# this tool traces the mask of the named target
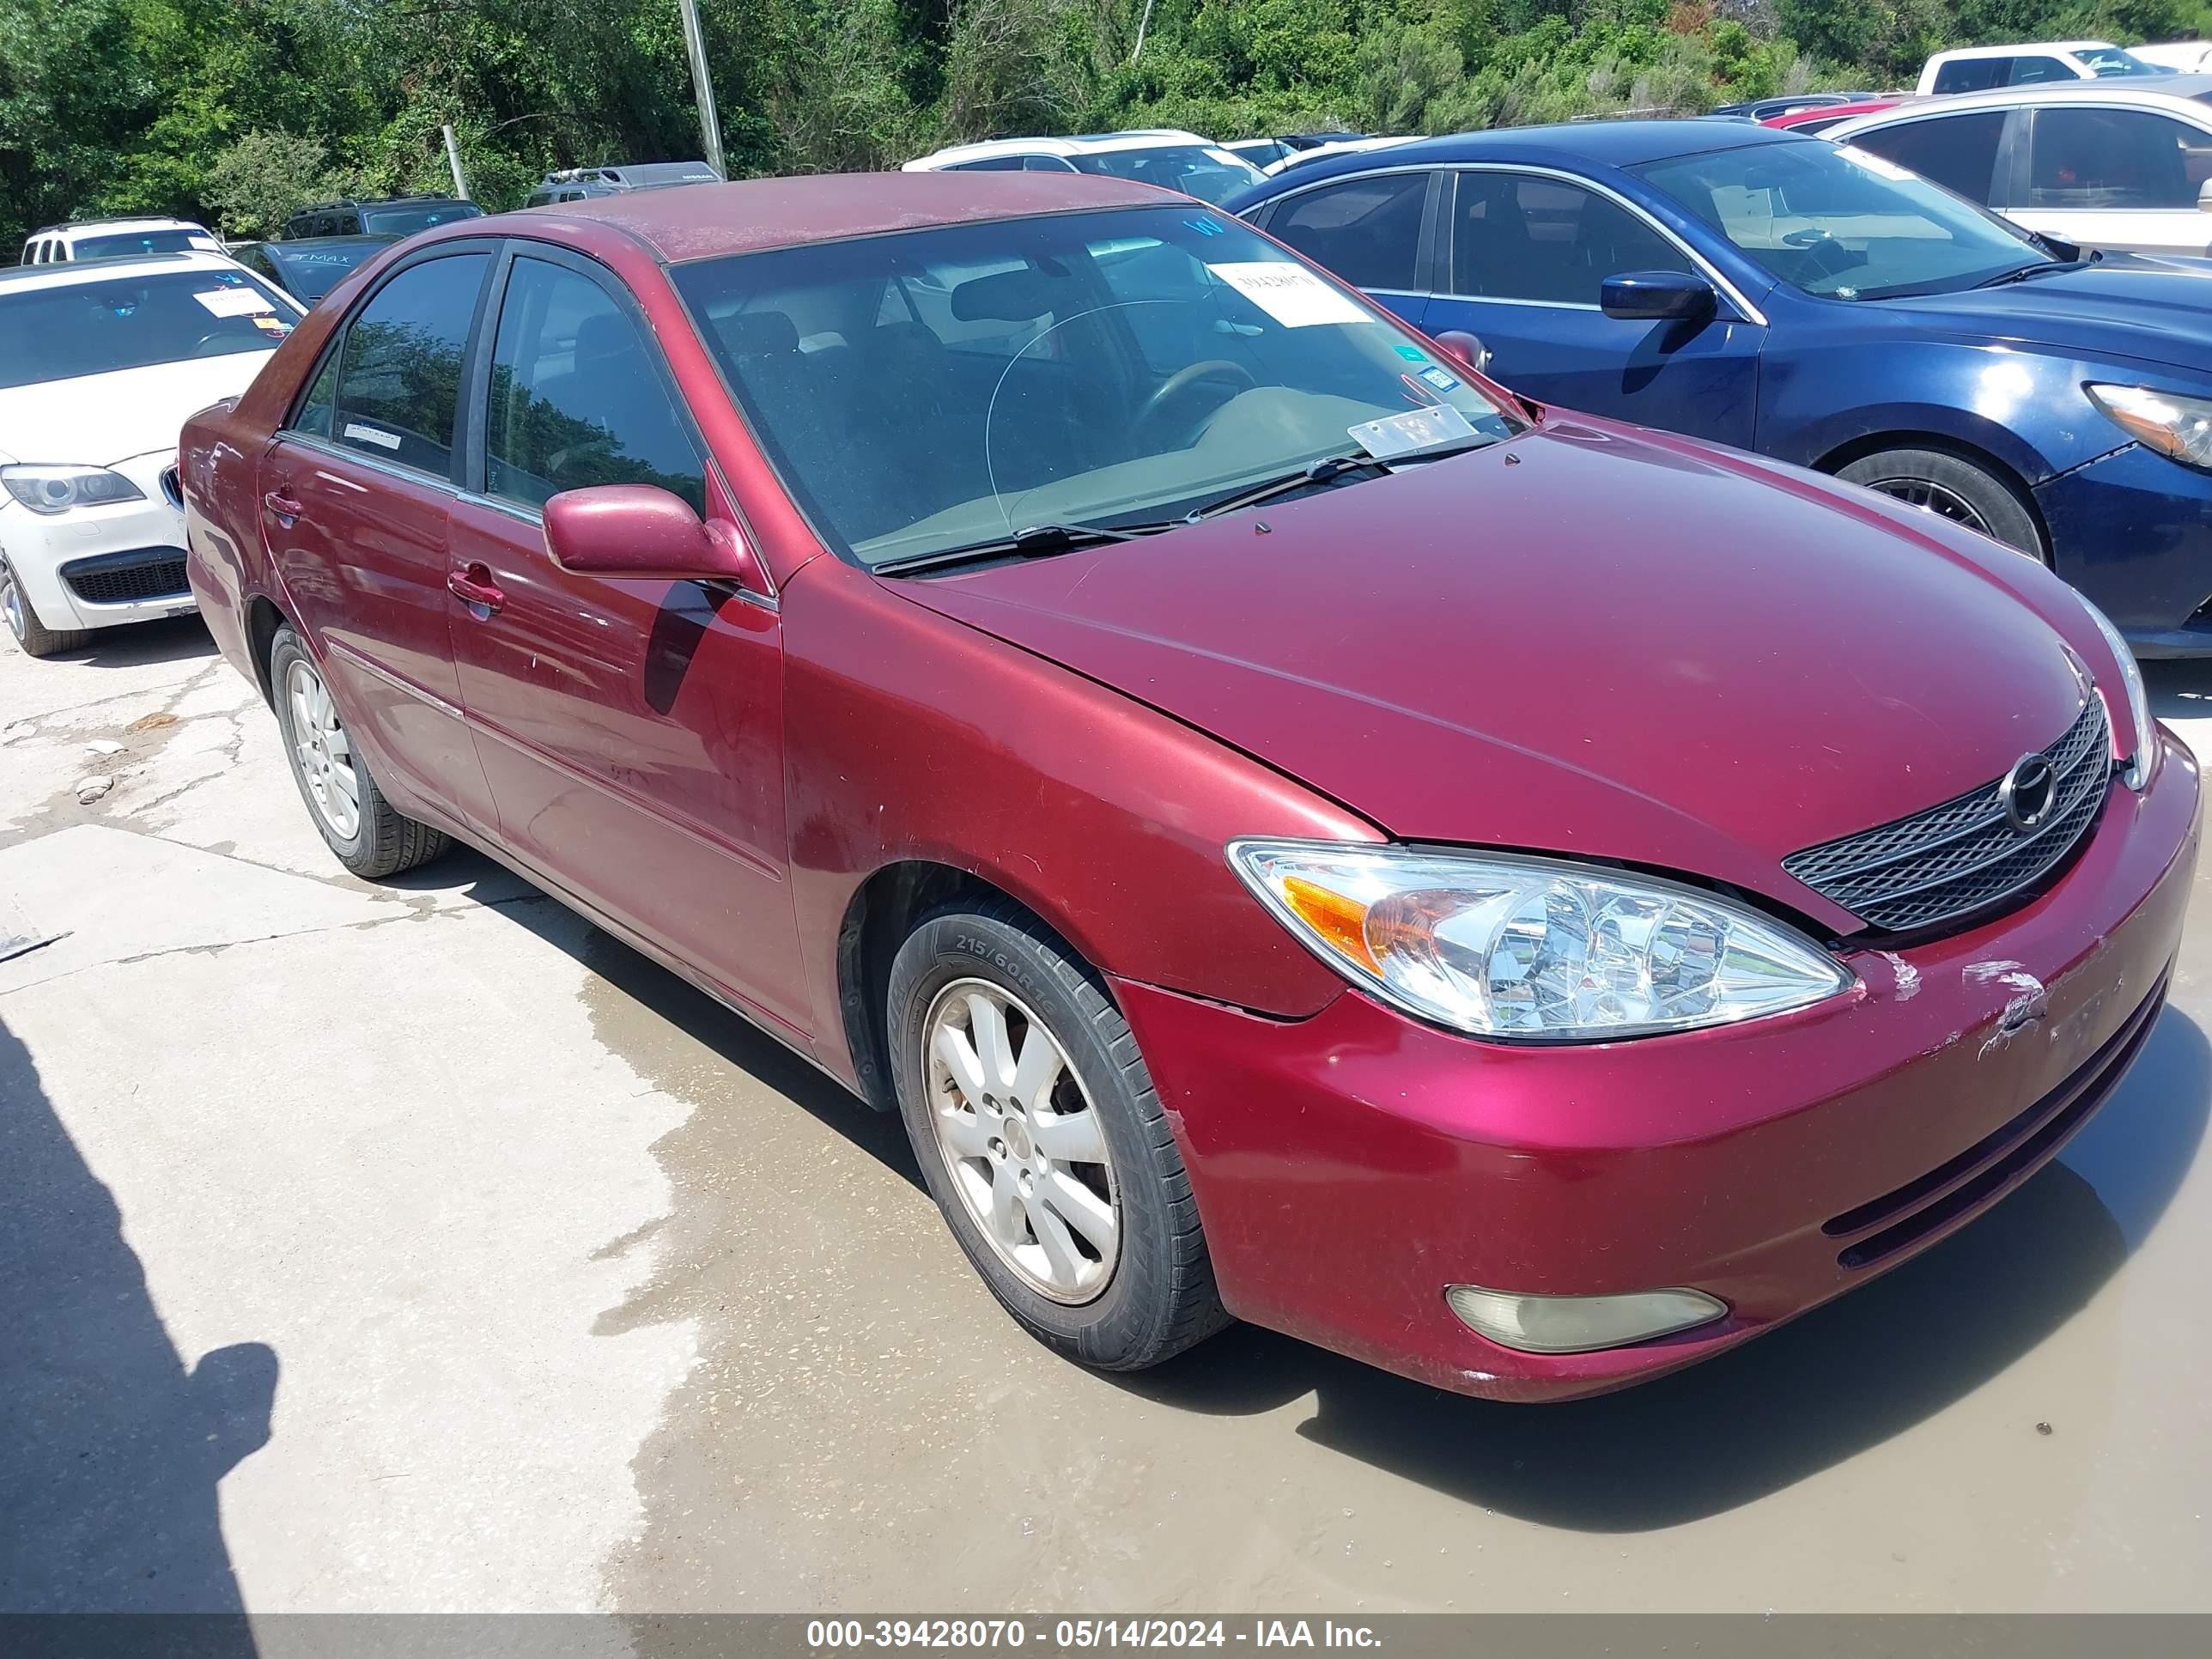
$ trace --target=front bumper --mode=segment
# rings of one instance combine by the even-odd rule
[[[2115,782],[2096,830],[2071,868],[2040,898],[1989,925],[1899,953],[1847,953],[1859,988],[1821,1007],[1743,1026],[1606,1045],[1538,1048],[1478,1042],[1426,1027],[1350,990],[1310,1019],[1279,1022],[1127,981],[1115,986],[1182,1144],[1224,1298],[1238,1316],[1448,1389],[1532,1401],[1600,1392],[1675,1369],[1744,1340],[1897,1265],[1964,1224],[2039,1170],[2110,1093],[2154,1021],[2181,929],[2197,846],[2198,780],[2193,758],[2169,736],[2164,765],[2142,796]],[[1690,1286],[1727,1304],[1725,1318],[1669,1337],[1594,1352],[1533,1355],[1487,1342],[1449,1312],[1443,1293],[1454,1282],[1522,1293],[1591,1297]]]
[[[2186,466],[2135,443],[2039,485],[2033,494],[2050,530],[2057,573],[2087,594],[2128,637],[2139,657],[2212,656],[2212,475]]]
[[[0,495],[0,549],[40,621],[49,629],[65,630],[100,629],[189,613],[198,608],[184,578],[185,537],[183,509],[167,494],[161,474],[175,462],[174,451],[160,451],[113,465],[138,488],[143,499],[41,516]]]

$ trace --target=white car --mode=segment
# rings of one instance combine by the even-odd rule
[[[1006,171],[1080,172],[1152,184],[1217,203],[1261,181],[1261,171],[1227,149],[1190,131],[1157,128],[1073,137],[1008,138],[950,147],[902,164],[907,171]]]
[[[1263,170],[1269,176],[1299,168],[1310,162],[1339,155],[1363,152],[1387,148],[1412,142],[1416,136],[1369,136],[1358,138],[1330,141],[1292,153],[1267,166]]]
[[[2115,45],[2094,40],[1962,48],[1938,52],[1926,61],[1916,89],[1922,95],[1978,92],[2003,87],[2114,77],[2154,75],[2164,72]]]
[[[262,364],[304,313],[294,300],[219,254],[190,252],[69,263],[0,271],[0,615],[21,649],[38,658],[82,644],[86,631],[187,613],[196,608],[185,579],[182,494],[175,467],[179,429],[190,414],[246,388]]]
[[[2156,45],[2148,45],[2130,48],[2130,55],[2162,72],[2182,73],[2199,73],[2212,70],[2212,44],[2200,40]]]
[[[1971,94],[1907,105],[1838,123],[1822,136],[1876,155],[2003,215],[2025,228],[2093,250],[2205,256],[2212,244],[2212,76],[2174,76],[2140,81],[2075,82]]]
[[[27,239],[19,262],[26,266],[173,252],[221,252],[221,243],[209,230],[196,222],[166,217],[137,216],[68,222],[43,228]]]

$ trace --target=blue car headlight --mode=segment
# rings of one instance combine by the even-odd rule
[[[2188,397],[2147,387],[2093,383],[2084,387],[2087,396],[2101,412],[2143,445],[2188,465],[2212,471],[2212,400]]]

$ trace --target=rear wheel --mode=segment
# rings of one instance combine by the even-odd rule
[[[362,758],[355,750],[318,667],[291,627],[279,627],[270,646],[270,680],[289,766],[314,824],[333,853],[350,872],[369,880],[389,877],[427,862],[444,851],[448,841],[442,833],[399,813],[384,796]]]
[[[82,647],[89,638],[89,630],[49,629],[40,623],[11,567],[0,562],[0,619],[4,619],[10,634],[27,656],[43,658]]]
[[[2009,485],[1990,471],[1944,451],[1900,447],[1865,457],[1840,469],[1837,476],[1975,530],[2041,562],[2046,553],[2033,514]]]
[[[1157,1364],[1226,1325],[1187,1174],[1133,1035],[1096,980],[1067,945],[1009,900],[957,904],[927,916],[896,953],[887,993],[891,1049],[901,1111],[931,1192],[969,1259],[1000,1301],[1032,1334],[1070,1357],[1107,1370],[1137,1370]]]

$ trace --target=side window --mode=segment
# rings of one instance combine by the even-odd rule
[[[441,475],[449,474],[462,362],[469,330],[489,256],[476,252],[433,259],[404,270],[379,289],[349,325],[337,378],[334,431],[335,441],[369,455]]]
[[[1648,223],[1618,204],[1579,185],[1511,173],[1469,172],[1460,176],[1453,239],[1453,292],[1465,296],[1597,307],[1605,277],[1627,270],[1694,271],[1688,257]]]
[[[2082,107],[2058,107],[2036,110],[2032,131],[2028,189],[2022,206],[2043,209],[2102,210],[2196,209],[2201,187],[2212,175],[2212,135],[2166,116],[2144,112]]]
[[[1847,143],[1902,167],[1975,202],[1988,205],[1993,198],[1992,179],[2006,116],[2001,110],[1900,123],[1851,137]]]
[[[1419,287],[1418,254],[1425,202],[1431,175],[1422,171],[1373,175],[1317,188],[1291,198],[1269,219],[1269,233],[1349,283],[1364,289],[1412,290]]]
[[[331,436],[342,349],[329,355],[289,423],[290,429],[326,439]]]
[[[486,428],[489,494],[535,508],[562,490],[611,483],[646,483],[672,491],[703,514],[706,505],[702,462],[654,365],[653,348],[631,317],[595,281],[544,260],[518,257],[511,269],[494,347]]]
[[[1939,70],[1932,90],[1936,94],[1958,94],[1990,89],[2002,83],[2012,60],[2002,57],[1952,60]]]
[[[1023,157],[1022,170],[1052,173],[1073,173],[1077,171],[1072,163],[1060,156],[1038,155]]]
[[[2010,70],[2005,83],[2008,85],[2031,84],[2081,78],[2073,69],[2060,59],[2045,56],[2033,56],[2010,59]]]
[[[1025,158],[1016,155],[997,155],[954,166],[945,170],[971,171],[1005,171],[1021,170]]]

